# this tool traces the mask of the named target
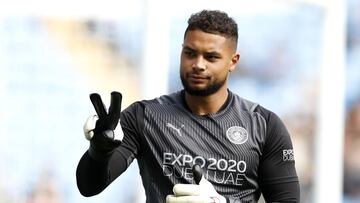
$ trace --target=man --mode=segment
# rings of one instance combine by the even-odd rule
[[[280,119],[272,112],[253,102],[243,99],[228,89],[228,77],[230,72],[234,70],[240,58],[240,54],[236,52],[238,35],[236,22],[224,12],[204,10],[191,16],[184,37],[180,67],[180,75],[184,90],[150,100],[136,102],[120,113],[121,94],[113,91],[109,112],[104,109],[99,95],[92,93],[91,98],[98,115],[90,117],[84,125],[85,136],[90,140],[90,147],[80,160],[77,171],[77,182],[80,192],[85,196],[96,195],[104,189],[128,167],[135,157],[138,161],[140,172],[145,190],[147,203],[165,203],[257,202],[262,193],[267,202],[299,202],[299,184],[295,168],[292,143],[289,134]],[[121,141],[114,139],[117,130],[122,130],[124,136]],[[116,128],[120,116],[121,127]]]

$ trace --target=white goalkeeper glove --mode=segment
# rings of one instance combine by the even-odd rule
[[[217,193],[217,192],[211,183],[202,175],[202,171],[200,165],[194,165],[193,169],[194,177],[196,184],[176,184],[173,188],[174,195],[168,195],[166,198],[166,203],[227,203],[226,198]]]

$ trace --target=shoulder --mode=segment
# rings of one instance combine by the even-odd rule
[[[259,104],[249,100],[242,97],[241,97],[235,93],[229,91],[230,97],[232,101],[232,106],[236,106],[234,107],[242,111],[254,112],[255,110],[259,105]]]
[[[266,122],[268,124],[276,123],[281,122],[281,120],[279,116],[277,114],[261,105],[260,104],[250,100],[244,98],[234,93],[231,93],[234,101],[234,105],[238,108],[243,111],[246,111],[250,113],[255,114],[263,118]]]
[[[234,93],[230,92],[233,101],[233,105],[243,111],[246,111],[252,113],[258,114],[267,120],[268,120],[269,116],[275,113],[273,113],[273,112],[260,105],[260,104],[250,100],[244,98]]]
[[[281,146],[289,146],[289,148],[292,144],[291,143],[289,131],[288,132],[287,128],[282,120],[277,114],[270,110],[260,105],[259,105],[255,108],[254,112],[259,115],[265,120],[266,126],[266,137],[267,143],[268,145],[272,145],[276,143],[281,144]],[[277,145],[276,147],[272,147],[274,148],[278,147]]]

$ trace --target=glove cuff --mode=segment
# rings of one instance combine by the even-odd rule
[[[107,161],[113,152],[114,150],[103,152],[105,151],[100,152],[96,150],[90,145],[89,150],[88,148],[88,153],[90,156],[92,158],[97,161],[102,162],[103,162]]]

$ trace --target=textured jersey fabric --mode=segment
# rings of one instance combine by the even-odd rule
[[[293,149],[289,134],[280,119],[273,113],[255,103],[248,101],[229,91],[229,96],[227,102],[219,112],[203,116],[199,116],[190,112],[184,101],[183,92],[178,92],[151,100],[136,102],[122,112],[121,123],[124,133],[123,143],[120,148],[126,148],[128,152],[127,163],[131,162],[133,158],[137,159],[148,203],[164,203],[166,195],[171,194],[173,185],[179,183],[194,183],[191,167],[195,164],[199,164],[204,170],[204,175],[214,186],[219,193],[230,199],[230,202],[257,202],[262,191],[267,191],[272,185],[293,182],[298,182],[294,164]]]

